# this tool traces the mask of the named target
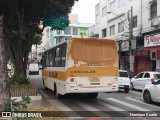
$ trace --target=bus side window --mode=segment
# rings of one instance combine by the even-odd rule
[[[60,47],[58,47],[56,48],[55,57],[55,66],[60,66]]]
[[[66,61],[66,44],[62,46],[62,51],[61,54],[62,52],[61,57],[61,67],[65,67]]]
[[[46,66],[49,67],[49,56],[48,55],[49,53],[47,51],[46,56]]]

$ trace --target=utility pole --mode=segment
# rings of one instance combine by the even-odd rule
[[[128,15],[129,27],[129,36],[130,50],[130,74],[132,78],[133,69],[133,65],[132,60],[133,62],[132,58],[133,59],[131,47],[131,41],[133,38],[133,8],[131,5],[131,10],[128,11]]]

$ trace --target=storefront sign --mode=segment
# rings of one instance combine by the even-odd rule
[[[121,50],[124,51],[129,51],[129,41],[123,41],[121,45]]]
[[[160,34],[156,34],[152,35],[148,35],[144,36],[144,47],[147,47],[156,46],[160,45]]]

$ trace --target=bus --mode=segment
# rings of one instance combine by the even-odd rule
[[[53,90],[58,98],[60,98],[64,95],[70,93],[81,93],[86,95],[91,98],[95,98],[97,97],[99,92],[114,92],[118,91],[118,78],[119,72],[118,74],[119,66],[117,46],[116,41],[111,39],[97,38],[72,38],[68,40],[58,44],[52,48],[49,49],[44,52],[42,58],[43,66],[42,71],[42,75],[43,83],[44,87]]]

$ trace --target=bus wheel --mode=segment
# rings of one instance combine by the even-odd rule
[[[44,89],[48,89],[49,88],[45,87],[44,80],[43,78],[43,83]]]
[[[89,98],[96,98],[98,95],[98,93],[89,93]]]
[[[55,84],[55,90],[54,91],[56,95],[56,96],[58,99],[62,98],[62,95],[57,92],[57,86]]]

